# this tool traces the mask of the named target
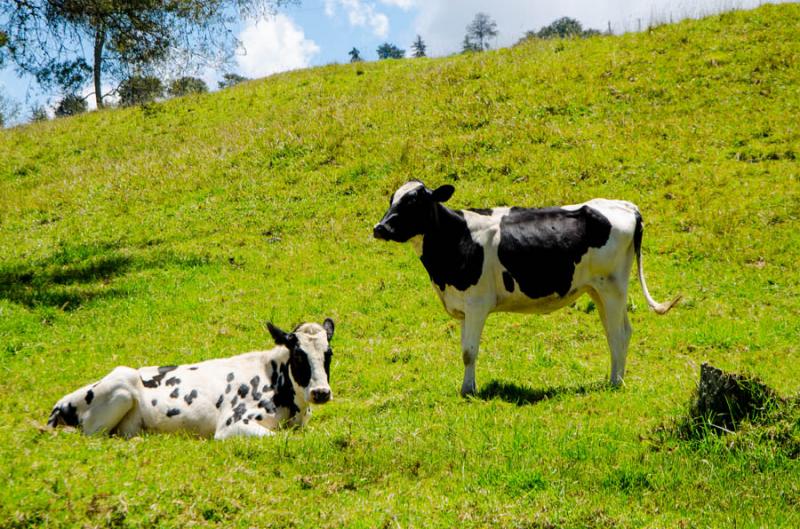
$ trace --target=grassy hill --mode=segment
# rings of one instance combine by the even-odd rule
[[[798,527],[800,422],[746,426],[739,433],[687,442],[658,432],[685,412],[702,361],[757,375],[786,396],[799,392],[800,227],[800,6],[790,4],[730,13],[622,36],[539,42],[477,55],[323,67],[279,75],[212,94],[183,98],[145,107],[98,112],[0,132],[0,483],[0,527],[520,527]],[[634,330],[625,388],[614,391],[603,385],[610,361],[599,319],[588,299],[548,316],[493,315],[487,323],[478,364],[479,399],[462,400],[458,323],[445,315],[412,248],[373,241],[371,231],[396,187],[411,178],[456,185],[452,207],[571,204],[600,196],[637,202],[645,219],[644,253],[650,291],[661,300],[681,291],[686,300],[664,318],[648,311],[638,285],[631,286],[629,303]],[[335,319],[332,403],[316,410],[308,428],[261,440],[208,441],[179,436],[147,436],[129,441],[41,431],[54,401],[117,366],[185,363],[267,347],[266,319],[285,326],[326,317]]]

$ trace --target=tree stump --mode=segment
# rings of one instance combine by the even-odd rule
[[[756,420],[775,406],[781,400],[775,392],[755,377],[729,373],[703,362],[701,367],[700,380],[697,390],[697,397],[691,406],[690,417],[695,421],[702,421],[723,432],[734,432],[743,419]]]

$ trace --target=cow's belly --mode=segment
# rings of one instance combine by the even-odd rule
[[[555,311],[571,304],[587,290],[584,289],[577,289],[569,292],[566,296],[562,297],[556,294],[541,298],[533,299],[519,292],[512,293],[508,293],[498,296],[497,303],[493,311],[496,312],[507,312],[526,313],[545,314]]]
[[[218,395],[212,396],[209,392],[200,390],[189,406],[183,398],[173,399],[163,392],[153,390],[146,389],[142,390],[142,397],[139,401],[142,426],[143,430],[162,433],[185,432],[209,438],[215,434],[222,410],[216,408],[215,401]]]

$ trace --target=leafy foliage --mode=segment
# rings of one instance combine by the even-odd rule
[[[521,42],[534,38],[544,39],[567,38],[577,37],[584,38],[601,35],[601,31],[594,29],[584,29],[579,21],[575,19],[567,17],[562,17],[543,27],[538,31],[527,31]]]
[[[192,94],[204,93],[208,92],[208,87],[204,80],[195,77],[185,76],[174,80],[170,84],[168,90],[169,95],[176,97]]]
[[[417,35],[415,40],[412,44],[412,51],[413,49],[412,57],[416,58],[426,57],[426,51],[427,47],[421,36]]]
[[[40,0],[16,1],[0,3],[0,34],[7,38],[9,56],[21,70],[34,75],[46,88],[55,83],[64,91],[80,89],[86,81],[86,72],[90,63],[98,108],[103,106],[102,75],[106,74],[118,81],[130,77],[132,73],[169,60],[193,63],[215,64],[230,58],[238,43],[229,28],[239,17],[261,16],[295,0],[200,0],[178,1],[148,0]]]
[[[46,121],[49,119],[47,111],[44,106],[39,105],[34,107],[31,109],[30,120],[32,122],[37,122]]]
[[[489,41],[498,35],[497,24],[488,14],[480,12],[475,15],[473,21],[466,27],[466,32],[462,46],[462,51],[468,52],[471,51],[482,51],[487,50],[491,47]]]
[[[222,80],[218,82],[218,88],[222,89],[231,87],[236,85],[242,82],[249,80],[248,78],[238,74],[234,73],[225,73]]]
[[[60,99],[54,110],[54,115],[57,117],[64,117],[71,116],[83,113],[88,110],[88,104],[85,98],[75,94],[68,94]]]
[[[405,55],[405,50],[400,49],[395,45],[387,42],[380,45],[377,49],[377,54],[379,59],[402,59]]]
[[[156,77],[152,76],[135,75],[128,78],[121,83],[118,92],[121,106],[131,106],[151,102],[163,96],[164,88],[162,81]]]
[[[348,53],[350,57],[350,61],[351,63],[362,62],[363,60],[360,54],[360,52],[357,48],[353,47]]]

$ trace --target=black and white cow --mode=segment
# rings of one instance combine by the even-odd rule
[[[642,218],[635,204],[619,200],[594,199],[582,204],[539,209],[500,207],[489,209],[452,210],[443,205],[454,193],[454,187],[446,184],[432,191],[419,181],[410,181],[399,188],[391,197],[389,210],[374,228],[374,237],[385,240],[412,243],[428,273],[435,290],[448,313],[461,321],[462,352],[465,371],[461,395],[473,394],[476,390],[475,367],[481,333],[488,314],[495,311],[538,313],[548,313],[565,306],[586,292],[594,300],[604,326],[611,353],[611,384],[622,384],[631,329],[626,312],[628,282],[634,254],[637,258],[639,279],[648,305],[659,314],[665,314],[681,296],[668,303],[658,303],[650,296],[644,279],[641,256]]]
[[[265,436],[284,425],[304,426],[310,416],[310,404],[324,404],[332,398],[329,380],[332,352],[329,344],[334,332],[334,322],[327,318],[322,325],[304,322],[289,334],[268,323],[268,328],[276,344],[276,348],[187,365],[139,368],[118,367],[96,383],[90,384],[62,398],[53,409],[48,422],[51,427],[62,425],[79,427],[88,435],[100,432],[129,437],[145,432],[170,432],[183,431],[206,437],[221,439],[236,436]]]

